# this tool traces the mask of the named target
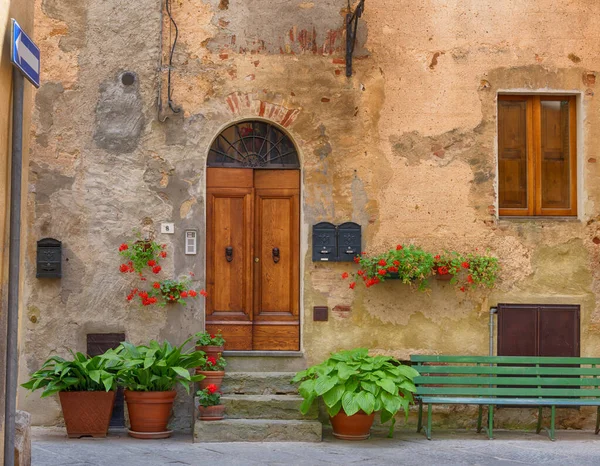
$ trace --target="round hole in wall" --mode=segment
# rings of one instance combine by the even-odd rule
[[[134,73],[130,72],[124,72],[121,76],[121,81],[123,85],[128,86],[134,84],[135,80],[136,77]]]

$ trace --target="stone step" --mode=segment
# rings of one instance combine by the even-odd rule
[[[220,389],[223,394],[237,394],[254,395],[281,394],[285,395],[298,393],[297,384],[290,384],[296,372],[232,372],[226,371],[224,379]]]
[[[194,426],[194,443],[207,442],[272,442],[283,441],[318,442],[322,441],[322,424],[318,421],[296,420],[229,419],[218,421],[202,421],[196,420]]]
[[[249,372],[285,372],[283,371],[295,372],[303,370],[307,367],[307,362],[303,353],[295,351],[224,351],[223,356],[227,362],[227,366],[226,370],[234,372],[238,371]]]
[[[221,398],[222,403],[226,406],[226,418],[231,419],[280,419],[313,420],[318,418],[318,408],[315,402],[310,410],[306,415],[302,415],[300,411],[300,406],[304,400],[301,396],[291,395],[223,395]]]

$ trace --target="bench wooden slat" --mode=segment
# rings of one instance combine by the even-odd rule
[[[417,387],[417,395],[432,395],[436,394],[443,395],[503,396],[512,397],[582,397],[586,396],[595,397],[600,397],[600,389],[578,389],[560,388],[556,389],[552,388],[504,388],[482,387],[462,387],[450,386],[438,387],[422,386]]]
[[[435,373],[442,374],[489,374],[512,375],[555,375],[594,376],[600,376],[600,368],[562,367],[525,367],[497,366],[412,366],[422,374],[431,374]]]
[[[586,378],[531,377],[512,377],[508,376],[504,377],[491,377],[481,376],[477,377],[461,376],[417,376],[414,380],[415,384],[456,385],[493,385],[498,386],[502,385],[553,386],[579,386],[583,387],[588,386],[600,386],[600,378]]]
[[[518,356],[467,356],[445,355],[411,355],[410,359],[412,363],[435,362],[460,363],[471,363],[518,364],[575,364],[600,365],[600,358],[584,357],[540,357]]]
[[[527,399],[522,398],[514,399],[507,398],[473,397],[436,397],[424,396],[419,399],[424,404],[462,404],[485,405],[503,405],[528,406],[600,406],[600,399],[559,399],[549,398],[539,399],[535,398]]]

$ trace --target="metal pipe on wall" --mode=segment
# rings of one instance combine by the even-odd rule
[[[9,263],[7,317],[6,386],[5,412],[4,461],[4,466],[14,466],[16,399],[18,372],[18,323],[19,301],[20,250],[21,210],[22,162],[24,79],[24,77],[17,68],[13,66],[13,81],[12,136],[11,178],[10,199],[10,228],[9,251]]]
[[[497,314],[497,307],[490,307],[489,316],[489,356],[494,356],[494,314]]]

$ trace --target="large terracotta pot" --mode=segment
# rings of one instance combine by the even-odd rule
[[[208,346],[196,346],[196,350],[198,351],[202,351],[206,354],[207,358],[208,356],[212,356],[216,359],[219,359],[221,356],[221,354],[224,350],[224,346],[217,346],[212,345]]]
[[[195,373],[204,375],[206,378],[198,382],[200,391],[201,390],[208,387],[208,385],[213,384],[217,386],[217,391],[219,391],[224,377],[225,373],[224,371],[204,371],[196,369]]]
[[[333,429],[333,435],[337,438],[347,440],[364,440],[369,438],[370,434],[370,430],[374,420],[375,412],[368,415],[362,411],[359,412],[351,416],[346,415],[344,411],[340,410],[338,414],[330,418]]]
[[[76,391],[72,392],[59,392],[59,396],[65,421],[68,438],[77,438],[85,436],[100,437],[106,437],[107,432],[112,414],[115,396],[115,391],[103,392],[105,391]]]
[[[200,406],[198,407],[199,413],[199,419],[203,421],[207,421],[222,420],[224,416],[225,406],[223,405],[216,405],[214,406],[210,406],[206,407]]]
[[[166,438],[170,436],[172,432],[167,430],[167,424],[171,413],[174,400],[176,395],[176,391],[148,392],[124,390],[124,394],[127,405],[131,427],[129,431],[129,435],[135,438]]]

